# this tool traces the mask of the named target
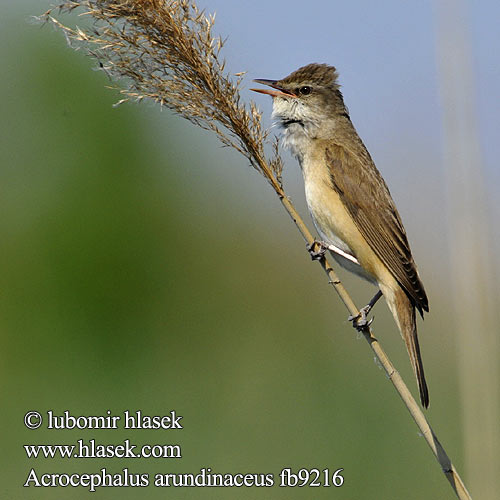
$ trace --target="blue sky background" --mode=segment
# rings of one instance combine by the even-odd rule
[[[364,1],[344,2],[319,1],[306,5],[302,1],[274,2],[257,1],[250,4],[214,0],[199,2],[210,12],[217,12],[216,30],[229,37],[226,52],[229,68],[248,70],[249,76],[276,78],[283,77],[300,66],[312,62],[325,62],[336,66],[339,72],[344,94],[354,120],[363,138],[371,145],[401,139],[400,134],[408,134],[424,148],[439,149],[441,128],[436,61],[437,2]],[[500,84],[500,36],[498,30],[500,15],[500,5],[493,1],[457,2],[458,6],[462,5],[462,18],[472,53],[478,117],[486,170],[498,179],[497,159],[500,152],[499,129],[500,100],[497,95]]]

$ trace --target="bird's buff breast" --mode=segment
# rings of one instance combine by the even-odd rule
[[[328,243],[333,244],[344,252],[357,258],[361,262],[367,254],[372,254],[371,250],[360,234],[354,222],[344,206],[339,196],[332,187],[327,168],[323,160],[317,159],[304,155],[300,162],[304,179],[306,201],[315,226],[321,238]],[[336,254],[332,253],[338,263],[352,272],[372,282],[374,281],[373,275],[366,269]]]
[[[289,149],[299,162],[303,175],[304,180],[306,201],[315,226],[323,240],[338,247],[343,251],[353,256],[354,254],[349,245],[349,237],[357,230],[337,194],[332,187],[327,167],[325,163],[324,149],[312,139],[317,131],[313,122],[307,121],[306,125],[294,124],[286,126],[282,139],[284,147]],[[279,109],[275,98],[274,109],[274,114],[278,115]]]
[[[332,189],[327,175],[324,175],[320,170],[310,166],[306,157],[301,163],[304,180],[306,201],[314,223],[320,235],[326,242],[334,244],[347,253],[353,255],[353,252],[346,240],[350,239],[347,230],[349,225],[354,225],[342,203],[337,193]]]
[[[315,226],[321,238],[326,242],[334,245],[344,252],[354,257],[360,262],[361,266],[337,253],[332,252],[333,256],[338,263],[350,271],[371,282],[376,282],[372,270],[373,252],[361,235],[354,222],[344,206],[339,196],[333,188],[326,163],[324,140],[317,138],[321,131],[318,127],[318,123],[307,114],[307,108],[298,106],[290,107],[289,100],[275,98],[273,106],[273,116],[281,120],[301,120],[301,123],[290,123],[284,125],[283,146],[289,149],[299,162],[304,178],[306,201]]]

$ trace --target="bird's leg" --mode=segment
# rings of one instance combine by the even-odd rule
[[[370,325],[374,319],[367,320],[367,317],[371,310],[382,295],[381,289],[377,291],[377,292],[367,305],[360,309],[358,316],[349,316],[348,320],[353,322],[353,325],[356,329],[360,329]]]
[[[320,260],[324,257],[326,253],[330,246],[324,241],[314,240],[312,244],[306,244],[306,248],[310,255],[313,260]]]

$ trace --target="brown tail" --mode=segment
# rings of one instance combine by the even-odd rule
[[[424,371],[417,334],[415,308],[403,290],[399,289],[393,294],[394,302],[388,299],[387,301],[399,327],[402,337],[405,342],[412,366],[417,379],[422,406],[426,408],[429,406],[429,396],[428,389],[425,378]]]

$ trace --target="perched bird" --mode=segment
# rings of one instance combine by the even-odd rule
[[[273,96],[273,117],[284,128],[283,143],[298,160],[303,174],[307,204],[314,223],[322,240],[321,245],[329,250],[336,261],[350,271],[377,285],[380,291],[362,311],[362,317],[354,318],[355,326],[366,325],[366,315],[379,297],[383,293],[404,340],[418,383],[422,405],[428,408],[429,398],[417,335],[415,308],[423,316],[423,312],[429,310],[427,297],[412,256],[404,227],[388,188],[352,123],[337,81],[339,75],[333,66],[313,63],[300,68],[281,80],[253,80],[272,88],[252,90]]]

